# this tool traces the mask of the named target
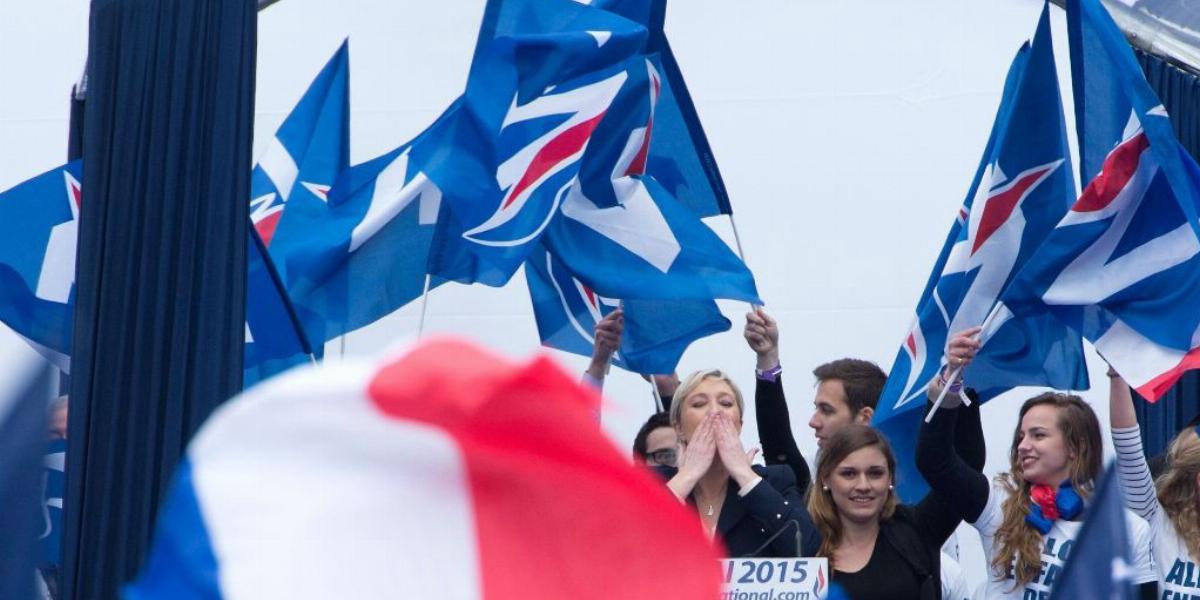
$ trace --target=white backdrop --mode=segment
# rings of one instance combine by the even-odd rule
[[[971,178],[988,135],[1009,61],[1019,45],[1033,33],[1041,0],[868,0],[852,2],[833,0],[674,0],[667,15],[668,33],[730,191],[747,258],[768,308],[782,326],[781,348],[794,429],[807,457],[816,448],[809,429],[814,365],[843,356],[865,357],[888,368],[911,320],[911,312]],[[400,145],[425,127],[462,91],[483,0],[432,2],[373,0],[283,0],[260,14],[255,151],[259,151],[343,37],[351,37],[352,161],[361,162]],[[36,3],[8,2],[0,4],[0,190],[60,164],[65,159],[69,89],[82,70],[86,50],[87,0],[47,0]],[[425,331],[463,334],[518,357],[537,351],[539,341],[522,275],[503,289],[449,285],[430,294]],[[739,334],[746,305],[723,303],[735,329],[694,344],[681,361],[680,372],[716,365],[733,371],[744,389],[753,390],[753,356]],[[604,427],[624,450],[651,409],[650,389],[639,377],[614,369],[608,380]],[[370,354],[415,333],[420,308],[416,303],[347,338],[346,355]],[[983,408],[991,473],[1004,468],[1017,405],[1030,393],[1015,391]],[[984,576],[976,535],[965,527],[963,565],[975,583]],[[1093,355],[1091,372],[1099,390],[1086,394],[1107,423],[1106,377]],[[1067,57],[1062,12],[1053,7],[1058,62]],[[729,221],[722,216],[710,224],[732,243]],[[585,359],[560,354],[569,370],[582,371]],[[758,440],[752,415],[747,414],[745,440]],[[1071,119],[1069,71],[1060,69]],[[339,347],[327,348],[328,360],[338,360]]]

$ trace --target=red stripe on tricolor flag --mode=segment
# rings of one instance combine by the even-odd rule
[[[563,598],[716,598],[721,588],[715,550],[701,532],[694,515],[686,511],[648,471],[632,466],[597,427],[598,394],[581,386],[545,356],[519,365],[459,341],[433,341],[383,368],[369,384],[368,394],[377,407],[392,418],[423,422],[445,430],[458,443],[466,464],[478,535],[479,571],[484,598],[558,599]]]
[[[1187,371],[1200,368],[1200,348],[1194,348],[1185,355],[1176,366],[1154,378],[1148,382],[1134,389],[1149,402],[1155,402],[1167,392]]]

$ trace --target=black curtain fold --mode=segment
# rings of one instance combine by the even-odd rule
[[[218,404],[240,391],[244,340],[247,215],[252,138],[256,28],[255,0],[207,0],[203,2],[159,2],[152,0],[94,0],[91,5],[88,85],[81,153],[85,163],[77,261],[64,545],[65,588],[68,598],[117,598],[122,584],[136,575],[150,544],[159,502],[191,435]]]
[[[1200,161],[1200,77],[1157,57],[1134,48],[1135,52],[1148,81],[1166,107],[1177,136],[1186,150]],[[1155,403],[1136,402],[1135,406],[1147,454],[1151,456],[1161,454],[1175,435],[1200,412],[1200,371],[1191,371],[1184,375],[1172,389]]]

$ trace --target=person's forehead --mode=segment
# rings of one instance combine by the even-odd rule
[[[651,431],[647,436],[647,450],[651,451],[665,447],[672,447],[676,442],[676,433],[674,429],[669,427],[660,427]]]
[[[843,382],[839,379],[827,379],[819,382],[814,400],[816,402],[829,402],[838,405],[845,406],[847,399]]]

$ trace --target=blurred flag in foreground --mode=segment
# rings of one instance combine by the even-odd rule
[[[721,581],[714,550],[691,516],[649,472],[634,467],[594,423],[600,396],[582,387],[547,357],[518,364],[463,342],[429,341],[396,359],[296,369],[265,383],[220,408],[194,438],[160,518],[156,542],[141,576],[127,591],[127,598],[474,598],[505,599],[718,597]]]
[[[48,405],[50,378],[48,365],[14,336],[6,334],[0,336],[0,549],[4,550],[0,563],[0,599],[29,600],[35,598],[35,580],[39,558],[38,536],[43,532],[45,524],[40,506],[44,455],[47,442],[46,414]]]
[[[1122,498],[1115,463],[1110,463],[1085,514],[1085,521],[1074,545],[1074,549],[1052,591],[1051,599],[1092,598],[1110,600],[1131,600],[1136,597],[1133,580],[1136,571],[1130,553],[1127,517]]]

